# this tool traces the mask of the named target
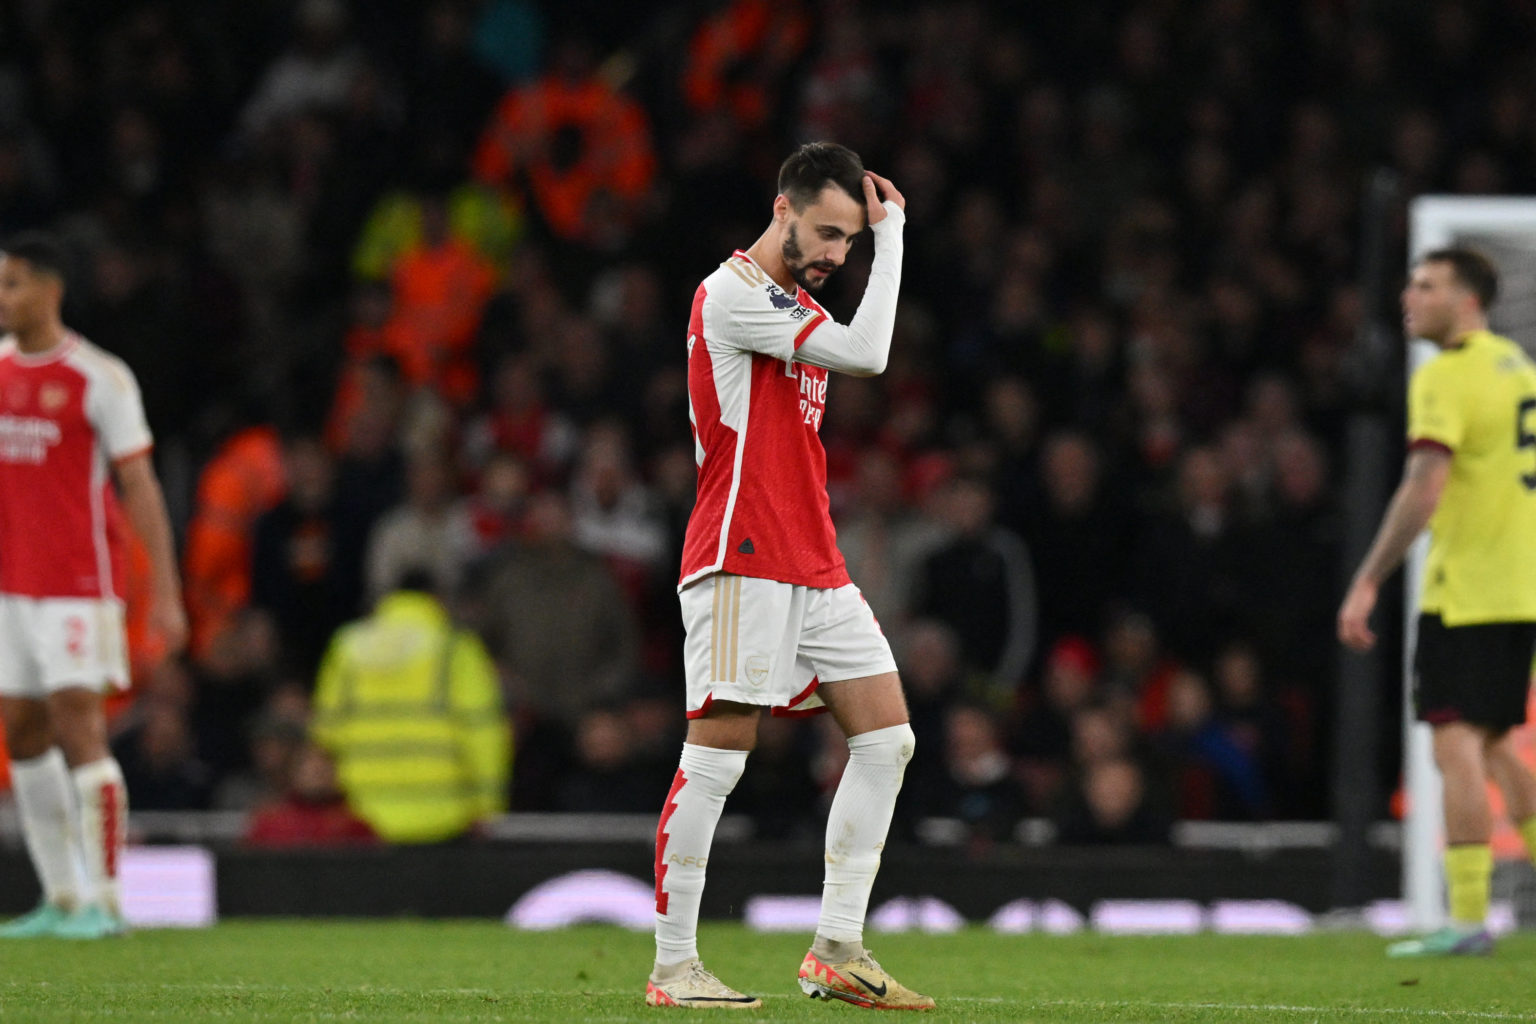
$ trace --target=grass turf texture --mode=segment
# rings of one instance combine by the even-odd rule
[[[546,1021],[651,1022],[695,1018],[698,1011],[649,1008],[641,1001],[652,952],[650,937],[603,926],[546,933],[518,933],[490,922],[269,920],[228,922],[208,931],[144,931],[105,942],[15,941],[0,943],[0,1017],[6,1023],[80,1021]],[[873,951],[896,977],[940,1002],[924,1021],[1073,1022],[1362,1022],[1508,1021],[1536,1019],[1536,935],[1507,938],[1492,959],[1387,961],[1382,939],[1361,933],[1333,933],[1294,938],[1225,937],[1001,936],[978,927],[956,935],[873,935]],[[742,1012],[746,1019],[809,1021],[847,1020],[868,1011],[806,999],[794,981],[808,936],[754,934],[734,924],[709,924],[700,935],[706,963],[732,985],[765,998],[762,1010]]]

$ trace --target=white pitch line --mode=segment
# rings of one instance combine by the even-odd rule
[[[1027,1006],[1050,1007],[1137,1009],[1181,1009],[1336,1015],[1391,1015],[1397,1017],[1418,1017],[1457,1020],[1534,1020],[1533,1015],[1490,1011],[1332,1006],[1305,1006],[1282,1004],[1249,1004],[1206,1002],[1176,1002],[1068,1000],[1031,1001],[1023,998],[1020,1003]],[[969,1000],[951,997],[950,1002],[992,1000]]]

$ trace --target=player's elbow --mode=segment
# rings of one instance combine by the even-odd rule
[[[850,375],[858,377],[872,377],[880,375],[886,370],[888,362],[888,351],[883,350],[868,353],[854,366],[849,369]]]

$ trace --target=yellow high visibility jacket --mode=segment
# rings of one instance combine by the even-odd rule
[[[454,626],[440,602],[421,592],[401,591],[382,598],[371,616],[343,627],[334,637],[321,666],[314,701],[313,737],[336,759],[338,779],[351,807],[388,843],[438,842],[461,834],[474,823],[504,810],[512,753],[511,728],[504,713],[497,673],[479,638]]]

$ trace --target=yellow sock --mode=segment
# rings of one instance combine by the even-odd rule
[[[1536,863],[1536,814],[1517,825],[1518,830],[1522,837],[1529,856]]]
[[[1492,866],[1492,856],[1490,844],[1456,844],[1447,848],[1445,858],[1451,916],[1454,922],[1461,925],[1481,925],[1486,919],[1490,898]]]

